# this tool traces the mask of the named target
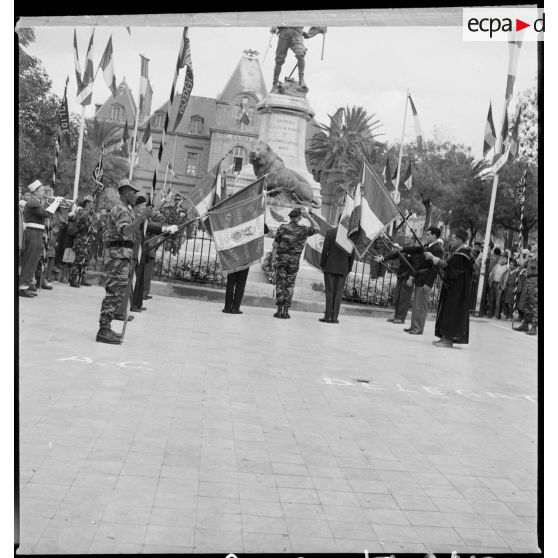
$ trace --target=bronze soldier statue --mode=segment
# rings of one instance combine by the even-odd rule
[[[299,87],[307,89],[304,79],[306,49],[303,39],[312,37],[319,33],[326,34],[327,27],[311,27],[308,32],[304,32],[302,27],[272,27],[270,31],[274,34],[278,34],[278,42],[276,52],[272,91],[277,90],[282,66],[285,61],[289,47],[293,52],[297,59],[297,63],[299,78]]]

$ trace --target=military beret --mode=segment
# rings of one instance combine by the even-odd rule
[[[289,212],[288,216],[292,218],[293,217],[298,217],[302,216],[302,212],[300,208],[295,208]]]

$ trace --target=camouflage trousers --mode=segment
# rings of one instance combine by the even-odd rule
[[[280,256],[277,256],[276,281],[276,304],[290,307],[294,289],[297,274],[299,267],[299,259],[294,260],[288,257],[281,258]]]
[[[126,295],[129,278],[131,263],[131,259],[117,258],[110,258],[105,267],[106,274],[105,287],[106,295],[102,302],[99,322],[101,326],[109,325]]]
[[[75,238],[73,248],[75,255],[75,259],[70,268],[69,279],[71,281],[79,281],[81,275],[85,269],[89,262],[89,238],[79,236]]]
[[[527,322],[531,322],[533,326],[534,325],[538,325],[538,276],[528,277],[526,281],[526,297],[525,318]]]

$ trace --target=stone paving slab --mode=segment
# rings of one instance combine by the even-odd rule
[[[147,302],[148,312],[134,315],[122,347],[94,343],[103,290],[98,287],[76,289],[58,285],[33,300],[20,299],[20,432],[21,552],[37,554],[75,553],[348,552],[476,552],[537,551],[536,523],[537,503],[537,340],[511,331],[509,325],[476,319],[471,326],[471,344],[451,350],[433,348],[433,322],[427,322],[425,336],[412,336],[379,318],[343,316],[340,325],[318,323],[319,314],[292,311],[292,320],[274,320],[268,308],[246,307],[243,316],[221,314],[222,304],[157,296]]]

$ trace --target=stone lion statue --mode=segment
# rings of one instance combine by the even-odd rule
[[[311,185],[300,175],[296,172],[286,167],[282,159],[266,143],[259,141],[249,156],[249,162],[253,165],[253,170],[257,178],[267,174],[267,192],[269,196],[294,204],[310,205],[314,208],[319,208],[320,204],[313,199],[313,194]]]

